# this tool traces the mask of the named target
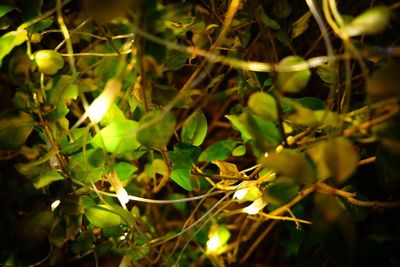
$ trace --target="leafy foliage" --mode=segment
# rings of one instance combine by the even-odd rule
[[[154,0],[78,1],[7,0],[0,4],[0,190],[2,219],[0,223],[0,266],[54,266],[58,265],[91,266],[94,258],[98,266],[118,265],[123,266],[241,266],[255,265],[344,266],[397,266],[400,261],[396,248],[399,244],[398,215],[400,182],[399,172],[400,142],[399,40],[397,32],[400,26],[398,3],[357,1],[293,1],[283,0],[253,1],[163,1]],[[265,256],[266,250],[276,252]]]

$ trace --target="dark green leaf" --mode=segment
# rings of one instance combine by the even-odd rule
[[[78,195],[74,194],[70,194],[61,199],[60,208],[64,214],[72,216],[75,216],[80,215],[84,213],[83,202],[82,197]]]
[[[298,183],[289,178],[280,178],[275,182],[268,185],[264,193],[264,199],[271,204],[275,206],[280,206],[288,202],[293,198],[299,193],[300,187]]]
[[[119,162],[114,165],[114,169],[120,179],[121,180],[125,180],[131,177],[133,173],[137,171],[138,169],[136,166],[127,162]]]
[[[200,146],[203,142],[206,136],[207,132],[207,121],[205,116],[203,112],[199,111],[194,113],[187,119],[183,125],[181,132],[181,138],[182,142],[196,146]]]
[[[238,143],[237,141],[229,140],[223,140],[215,143],[206,148],[200,155],[198,160],[201,161],[210,162],[214,160],[224,160],[228,158],[231,154],[233,149],[235,148]]]
[[[325,109],[325,103],[321,100],[317,98],[313,97],[304,97],[296,100],[296,102],[300,103],[303,106],[311,110],[321,110]]]
[[[85,253],[91,250],[96,239],[93,233],[89,230],[80,234],[74,243],[72,243],[71,248],[71,252],[74,254],[78,255],[84,253]]]
[[[256,14],[264,25],[270,28],[275,30],[279,30],[281,28],[278,22],[269,17],[264,11],[262,7],[263,6],[259,6],[259,7],[256,12]]]
[[[40,246],[43,242],[47,240],[52,226],[53,220],[53,214],[49,211],[38,211],[40,212],[35,212],[25,217],[18,223],[17,229],[17,240],[19,244],[22,248],[32,249]]]
[[[336,71],[334,67],[329,65],[330,64],[325,64],[318,66],[316,72],[322,81],[328,84],[332,84],[337,79],[336,76]]]
[[[287,1],[288,0],[278,0],[280,1],[275,1],[273,7],[273,12],[277,18],[283,19],[289,16],[291,12],[292,11],[290,6]]]
[[[399,85],[400,81],[400,77],[399,73],[400,69],[400,64],[394,63],[386,64],[377,70],[373,72],[371,76],[367,79],[366,86],[367,91],[370,95],[373,101],[377,101],[391,97],[400,95],[400,89]]]
[[[184,189],[189,191],[193,190],[193,187],[191,179],[191,174],[193,159],[197,153],[197,149],[192,146],[186,146],[174,145],[174,151],[168,151],[168,157],[171,162],[172,167],[172,171],[170,175],[171,179],[181,186]]]
[[[18,111],[9,110],[4,112],[0,114],[0,150],[11,150],[16,149],[23,145],[28,137],[32,133],[33,128],[36,123],[30,115],[24,112]]]
[[[175,71],[183,67],[187,60],[189,55],[186,53],[181,52],[176,50],[170,49],[168,49],[167,52],[166,58],[164,59],[163,66],[168,70]]]
[[[10,5],[2,5],[4,4],[0,5],[0,18],[2,17],[14,9],[14,7]]]
[[[89,221],[92,224],[99,227],[110,227],[118,225],[121,223],[121,219],[119,215],[118,215],[114,212],[108,206],[104,205],[96,205],[94,206],[90,206],[86,208],[85,209],[85,213],[86,217]]]
[[[277,79],[277,84],[280,91],[287,93],[297,93],[306,87],[311,76],[311,71],[307,67],[307,62],[302,58],[298,56],[289,56],[280,61],[279,65],[279,69],[285,69],[295,67],[300,67],[304,70],[294,71],[279,71]]]
[[[113,121],[94,136],[91,142],[94,147],[104,148],[107,152],[116,153],[123,153],[135,150],[140,147],[140,143],[138,141],[136,137],[135,131],[137,130],[139,124],[136,121],[124,119]]]
[[[140,120],[139,124],[139,128],[137,132],[137,138],[139,142],[147,147],[152,148],[160,148],[168,144],[169,140],[173,134],[175,129],[176,119],[174,115],[170,112],[165,113],[160,110],[153,110],[147,114]]]

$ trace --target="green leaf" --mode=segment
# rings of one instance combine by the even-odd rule
[[[122,110],[114,103],[110,106],[110,107],[105,115],[101,120],[100,123],[102,126],[106,126],[116,120],[121,120],[126,119],[124,114]]]
[[[256,16],[260,19],[263,24],[268,27],[275,30],[279,30],[281,28],[278,22],[269,17],[264,11],[262,6],[259,6],[259,7],[256,12]]]
[[[336,77],[336,71],[334,67],[329,65],[330,64],[324,64],[319,66],[318,65],[316,72],[322,81],[328,84],[330,84],[334,83],[337,78]]]
[[[14,9],[14,7],[10,5],[0,5],[0,18],[2,17]]]
[[[287,115],[286,118],[290,121],[302,126],[309,126],[313,125],[317,123],[317,118],[314,112],[310,109],[306,108],[301,105],[297,103],[292,103],[292,108],[294,108],[294,113]]]
[[[281,71],[279,70],[277,78],[277,85],[279,89],[283,92],[288,93],[297,93],[306,87],[311,76],[311,70],[307,69],[296,71]],[[302,67],[303,66],[307,67],[307,62],[302,58],[298,56],[289,56],[280,61],[279,65],[279,69],[290,68],[296,66]]]
[[[123,119],[121,120],[117,120],[112,122],[95,135],[90,143],[95,147],[104,148],[107,152],[114,153],[123,153],[135,150],[141,146],[137,139],[135,132],[138,127],[138,122],[131,120]]]
[[[2,62],[3,58],[9,54],[12,50],[15,47],[20,45],[26,41],[27,39],[27,34],[26,30],[18,30],[16,31],[12,31],[7,33],[0,37],[0,67],[2,66]]]
[[[165,113],[161,110],[153,110],[145,115],[139,122],[139,129],[137,132],[137,138],[139,142],[147,147],[152,148],[160,148],[168,144],[169,140],[173,134],[175,130],[176,119],[174,115],[170,112]]]
[[[243,156],[246,152],[246,146],[244,145],[240,145],[238,146],[232,151],[232,155],[235,156]]]
[[[0,114],[0,150],[13,150],[18,148],[24,144],[26,140],[32,132],[33,128],[36,123],[30,115],[24,112],[18,111],[9,110],[4,112]]]
[[[177,202],[179,203],[174,203],[173,206],[178,210],[182,212],[186,212],[187,208],[187,204],[184,202]],[[183,194],[179,193],[168,194],[168,199],[175,200],[181,199],[187,197]]]
[[[90,181],[97,182],[100,178],[103,173],[103,170],[101,166],[104,160],[104,152],[99,148],[94,149],[90,149],[86,150],[86,155],[82,152],[76,154],[71,157],[68,163],[68,171],[70,175],[74,178],[86,183],[90,183]]]
[[[385,99],[390,97],[394,97],[400,95],[400,89],[399,85],[400,81],[400,77],[399,73],[400,69],[400,64],[396,63],[390,63],[384,65],[377,70],[373,72],[371,76],[367,78],[366,87],[367,91],[374,102]]]
[[[265,119],[276,120],[278,116],[276,101],[275,101],[274,97],[269,94],[262,92],[257,92],[252,94],[249,98],[248,103],[248,107],[256,114],[264,118]]]
[[[53,220],[53,214],[49,211],[37,211],[39,212],[34,212],[25,217],[18,223],[17,228],[17,241],[21,248],[32,249],[38,247],[46,241],[50,232],[52,226]]]
[[[239,116],[233,115],[225,115],[226,118],[232,123],[233,127],[234,128],[239,131],[240,131],[241,135],[241,139],[245,142],[246,142],[252,139],[250,132],[247,127],[246,124],[246,115],[247,114],[243,113]]]
[[[358,154],[350,141],[344,138],[337,138],[337,139],[326,141],[322,141],[311,147],[307,151],[307,152],[315,163],[317,167],[318,174],[318,178],[324,178],[333,177],[337,183],[342,183],[346,181],[355,171],[358,165],[359,158]]]
[[[273,7],[273,12],[278,18],[283,19],[289,16],[291,12],[292,11],[290,6],[287,1],[288,0],[278,0],[280,1],[275,1]]]
[[[245,113],[244,120],[250,132],[256,149],[260,150],[261,153],[263,153],[278,145],[281,141],[281,135],[279,130],[275,122],[271,120],[266,120],[256,115]]]
[[[344,26],[341,30],[345,31],[349,36],[370,35],[379,33],[386,29],[390,22],[391,11],[389,7],[383,6],[375,6],[365,11],[354,19],[348,24]]]
[[[76,194],[70,194],[66,196],[65,196],[61,199],[60,208],[65,215],[74,216],[80,215],[84,213],[83,200],[81,196]]]
[[[292,25],[292,29],[291,38],[293,39],[299,36],[305,32],[308,28],[309,24],[309,20],[311,16],[311,12],[309,11],[308,11],[303,15]]]
[[[168,157],[171,162],[172,167],[172,171],[170,175],[171,179],[183,188],[188,191],[193,191],[193,186],[191,180],[191,174],[193,159],[196,155],[197,151],[196,147],[190,146],[174,145],[174,151],[168,151]]]
[[[163,175],[167,173],[168,169],[168,168],[165,162],[161,159],[155,159],[150,163],[152,164],[146,164],[145,169],[146,174],[150,177],[155,178],[156,176],[156,174]]]
[[[236,146],[238,143],[237,141],[229,140],[223,140],[215,143],[206,148],[200,155],[198,160],[201,162],[202,161],[206,162],[210,162],[214,160],[225,160],[231,155],[232,151]]]
[[[163,67],[168,70],[175,71],[183,67],[187,60],[189,55],[186,53],[181,52],[173,49],[167,49],[167,53],[166,58],[165,58],[163,63]]]
[[[79,255],[86,252],[91,250],[93,246],[93,244],[96,240],[96,238],[92,232],[92,231],[89,230],[84,232],[79,235],[75,242],[72,243],[71,248],[71,252],[76,255]]]
[[[324,110],[325,108],[325,103],[321,100],[319,98],[311,97],[305,97],[297,99],[296,98],[296,102],[300,103],[303,106],[311,110]]]
[[[39,189],[44,187],[55,181],[61,180],[65,179],[58,171],[52,170],[36,178],[33,184],[35,188]]]
[[[279,153],[275,152],[269,154],[265,159],[264,157],[261,161],[264,166],[272,169],[279,174],[290,177],[300,183],[305,184],[309,184],[315,181],[316,179],[315,171],[308,160],[307,160],[303,154],[295,150],[284,150]]]
[[[61,55],[61,54],[56,51],[52,50],[40,50],[34,53],[34,58],[35,62],[38,67],[39,71],[47,75],[52,75],[56,74],[59,70],[63,68],[64,64],[64,61]]]
[[[130,178],[134,172],[135,172],[139,169],[136,166],[127,162],[119,162],[114,165],[114,169],[121,181]]]
[[[264,199],[271,204],[276,206],[280,206],[288,202],[293,198],[299,193],[300,187],[298,183],[289,178],[280,178],[275,182],[268,185],[264,193]]]
[[[200,146],[203,142],[206,136],[207,132],[207,121],[205,116],[203,112],[199,111],[194,113],[184,122],[181,132],[181,138],[182,142],[196,146]]]
[[[85,213],[86,217],[90,223],[96,226],[104,228],[105,227],[110,227],[118,225],[122,222],[120,216],[113,212],[108,206],[104,205],[96,205],[94,206],[90,206],[86,208],[85,209]]]

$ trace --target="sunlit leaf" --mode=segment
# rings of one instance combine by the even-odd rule
[[[311,76],[311,72],[308,68],[303,70],[286,72],[282,71],[278,73],[277,81],[277,85],[279,89],[283,92],[288,93],[297,93],[306,87]],[[289,56],[281,60],[279,64],[279,68],[287,68],[292,67],[296,65],[303,65],[307,66],[306,61],[302,58],[298,56]]]
[[[95,206],[90,206],[85,208],[85,215],[89,222],[94,225],[100,227],[110,227],[121,224],[121,219],[119,215],[112,211],[108,206],[104,205],[93,205]]]
[[[0,150],[11,150],[16,149],[23,145],[28,137],[32,133],[33,128],[36,123],[30,115],[24,112],[10,110],[12,111],[6,111],[0,114]]]
[[[200,146],[203,142],[206,136],[207,132],[207,121],[205,116],[203,112],[195,112],[187,119],[183,125],[181,132],[181,138],[182,142],[196,146]]]
[[[138,127],[138,122],[131,120],[124,119],[122,120],[117,120],[112,122],[104,128],[98,133],[94,136],[91,142],[95,147],[104,148],[107,152],[116,153],[123,153],[135,150],[140,147],[140,144],[136,138],[135,132]]]
[[[57,73],[64,65],[64,61],[60,53],[57,52],[53,50],[39,50],[34,54],[34,58],[35,62],[37,65],[40,72],[45,74],[48,75],[53,75]]]
[[[248,107],[256,114],[266,119],[276,120],[278,115],[277,107],[275,99],[269,94],[262,92],[256,92],[251,95],[248,102]]]
[[[7,33],[0,37],[0,66],[1,68],[3,58],[9,54],[12,50],[15,47],[20,45],[26,41],[27,39],[27,34],[26,30],[18,30],[16,31],[12,31]]]
[[[287,119],[290,121],[302,126],[309,126],[313,125],[317,122],[317,118],[313,110],[306,108],[299,104],[293,102],[292,107],[294,108],[294,112],[291,114],[287,115]]]
[[[298,19],[292,26],[292,36],[291,34],[292,39],[297,37],[304,33],[308,28],[309,24],[309,20],[311,16],[311,12],[309,11],[308,11]]]
[[[114,165],[114,169],[120,179],[121,180],[125,180],[129,178],[132,174],[138,170],[138,168],[134,165],[130,163],[126,162],[119,162]]]
[[[322,141],[311,147],[307,151],[307,152],[317,166],[318,178],[323,179],[330,177],[333,177],[337,183],[342,183],[348,179],[354,172],[357,168],[359,159],[358,154],[353,146],[350,141],[344,138],[338,138],[332,140],[326,141]]]
[[[269,154],[268,157],[262,159],[262,164],[266,167],[272,169],[279,174],[289,177],[301,183],[306,184],[310,184],[316,180],[316,176],[315,171],[308,160],[307,160],[303,154],[295,150],[284,150],[279,153],[274,152]]]
[[[35,178],[33,185],[35,186],[35,188],[39,189],[44,187],[55,181],[66,179],[57,171],[53,170],[38,176],[40,177]]]
[[[160,159],[155,159],[150,163],[152,164],[147,164],[145,167],[145,171],[148,176],[154,178],[156,177],[156,174],[163,175],[167,173],[168,169],[168,168],[164,160]]]
[[[240,131],[242,140],[245,142],[252,139],[250,138],[252,138],[250,133],[247,127],[246,128],[246,124],[245,120],[246,114],[242,113],[240,116],[232,115],[225,115],[226,118],[232,123],[233,127],[239,131]]]
[[[201,161],[210,162],[214,160],[225,160],[231,155],[232,151],[236,146],[238,143],[237,141],[229,140],[221,140],[211,145],[204,150],[200,155],[198,160]]]
[[[244,156],[242,155],[246,154],[246,146],[244,145],[240,145],[238,146],[232,151],[232,155],[235,156],[239,157],[240,156]]]
[[[293,180],[289,178],[281,178],[277,180],[278,181],[272,183],[267,186],[263,196],[266,201],[273,205],[278,206],[282,205],[288,202],[293,198],[299,193],[300,187],[298,183],[297,183]]]
[[[367,35],[376,34],[382,32],[389,25],[391,12],[390,8],[383,6],[375,6],[365,11],[359,15],[353,20],[348,24],[341,29],[346,32],[350,36]]]
[[[139,127],[137,133],[137,138],[140,143],[150,148],[155,147],[160,148],[163,146],[168,144],[169,140],[173,134],[175,129],[176,119],[174,115],[170,112],[165,113],[160,110],[153,110],[147,114],[141,119],[139,123]]]
[[[218,174],[225,176],[236,176],[240,177],[241,175],[236,165],[235,164],[224,161],[218,160],[213,160],[212,163],[218,166],[220,173]]]

